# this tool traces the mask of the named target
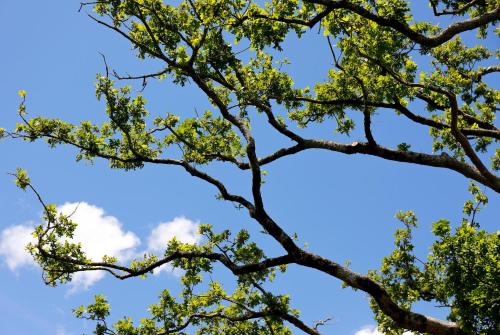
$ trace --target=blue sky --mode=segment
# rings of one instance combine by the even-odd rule
[[[460,175],[446,170],[389,162],[376,158],[321,152],[307,152],[265,167],[269,173],[262,191],[270,214],[290,233],[296,232],[310,250],[341,263],[350,259],[354,270],[362,272],[379,267],[382,257],[392,250],[392,234],[397,225],[394,215],[398,210],[414,209],[421,220],[416,236],[420,253],[425,254],[431,240],[430,228],[433,221],[445,217],[457,223],[461,216],[461,206],[468,197],[468,181]],[[82,238],[93,232],[99,224],[113,240],[92,241],[123,257],[153,249],[159,243],[149,236],[175,234],[193,242],[192,228],[199,223],[211,223],[217,230],[246,228],[266,247],[270,256],[280,252],[275,243],[259,233],[259,227],[242,211],[235,210],[232,205],[215,199],[216,190],[173,167],[146,167],[142,170],[125,172],[108,169],[105,162],[98,160],[92,165],[74,160],[75,149],[64,147],[51,150],[44,144],[8,140],[0,142],[0,228],[5,246],[5,238],[34,225],[39,219],[41,208],[31,193],[18,190],[7,173],[19,166],[28,170],[33,182],[48,202],[70,207],[81,201],[82,219],[94,223],[81,233]],[[100,52],[105,54],[111,67],[122,73],[145,73],[156,68],[154,63],[146,63],[135,59],[129,45],[116,34],[97,25],[82,13],[78,13],[79,1],[28,1],[2,0],[0,4],[0,28],[2,35],[0,94],[1,99],[0,126],[12,129],[17,121],[18,89],[28,91],[27,108],[31,116],[41,115],[76,122],[82,120],[103,121],[102,104],[95,100],[94,85],[95,73],[104,71]],[[0,334],[27,334],[54,335],[91,333],[91,324],[75,320],[70,309],[91,302],[93,294],[103,293],[109,297],[114,317],[131,316],[137,319],[146,315],[147,305],[156,302],[156,297],[164,287],[178,292],[179,278],[168,270],[144,280],[117,281],[111,278],[82,278],[77,284],[51,288],[43,284],[40,271],[21,255],[9,261],[5,251],[0,260]],[[292,267],[273,284],[275,291],[291,293],[293,306],[301,310],[304,321],[308,323],[328,317],[334,318],[323,330],[324,334],[352,334],[374,323],[365,294],[342,288],[339,281],[310,270]],[[285,54],[293,62],[289,69],[300,85],[324,79],[331,61],[325,40],[314,32],[299,42],[293,37],[286,43]],[[150,84],[144,93],[152,113],[171,112],[186,116],[210,107],[196,89],[176,87],[165,81]],[[426,127],[415,128],[387,113],[382,113],[373,119],[376,137],[385,143],[412,142],[416,147],[429,148]],[[222,178],[235,190],[248,190],[248,178],[238,172],[217,165],[208,169]],[[489,189],[490,205],[479,217],[487,230],[498,229],[499,199]],[[264,123],[259,121],[255,126],[259,148],[262,152],[279,141],[264,129]],[[314,130],[317,136],[332,137],[331,123]],[[443,317],[442,312],[429,306],[417,306],[420,310],[436,317]],[[231,283],[232,278],[222,271],[220,275],[225,282]],[[16,239],[9,250],[20,243]],[[348,141],[360,139],[354,135]]]

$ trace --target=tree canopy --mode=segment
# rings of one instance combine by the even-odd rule
[[[34,141],[43,139],[52,147],[67,145],[77,148],[76,160],[106,159],[112,169],[135,170],[149,164],[178,167],[215,188],[219,198],[248,213],[249,217],[279,244],[281,256],[272,257],[245,231],[216,231],[209,225],[200,226],[201,243],[189,244],[173,239],[165,247],[164,257],[147,254],[126,264],[115,258],[90,259],[79,244],[70,242],[77,224],[44,200],[22,168],[15,173],[18,187],[34,191],[44,209],[43,221],[34,232],[35,242],[27,247],[43,271],[45,283],[55,285],[69,281],[76,272],[101,270],[119,279],[145,276],[167,263],[182,270],[182,295],[176,298],[167,290],[161,292],[158,303],[150,307],[151,315],[137,323],[126,317],[111,325],[107,322],[110,309],[105,296],[97,295],[93,304],[75,309],[76,317],[96,321],[95,334],[291,334],[293,329],[309,334],[322,334],[321,321],[314,325],[306,324],[291,303],[294,295],[275,294],[265,286],[290,265],[313,269],[341,281],[345,286],[368,293],[379,329],[388,334],[401,334],[406,331],[425,334],[498,334],[500,330],[500,234],[482,230],[476,214],[489,202],[478,184],[500,193],[500,150],[497,145],[500,131],[494,123],[500,96],[493,79],[500,71],[495,43],[499,35],[500,4],[499,0],[428,0],[431,19],[425,21],[413,16],[413,5],[403,0],[276,0],[265,2],[241,0],[190,0],[170,2],[159,0],[100,0],[81,4],[81,9],[91,19],[129,41],[137,57],[163,66],[156,73],[122,75],[109,68],[104,56],[105,71],[96,77],[96,97],[104,103],[108,120],[100,125],[85,121],[75,124],[58,119],[28,116],[26,91],[19,91],[21,102],[18,110],[21,121],[12,131],[1,129],[1,136]],[[414,253],[413,231],[417,226],[417,215],[411,211],[396,214],[403,227],[396,230],[394,252],[383,259],[381,269],[362,274],[300,246],[284,224],[276,221],[262,194],[266,176],[265,166],[289,156],[313,149],[352,155],[362,154],[398,162],[441,168],[469,179],[472,199],[464,204],[464,219],[455,226],[443,218],[432,225],[435,238],[427,259],[421,260]],[[168,80],[180,86],[193,85],[204,93],[213,108],[188,119],[176,114],[156,115],[147,111],[145,98],[120,82],[131,80],[145,87],[151,80]],[[287,72],[286,41],[293,34],[299,39],[313,28],[331,54],[331,66],[326,78],[300,88]],[[418,152],[407,139],[397,139],[394,145],[381,142],[371,122],[380,113],[392,113],[404,122],[429,129],[430,146]],[[237,194],[206,168],[218,164],[229,165],[250,175],[247,194]],[[260,156],[270,145],[257,139],[252,127],[257,116],[264,116],[270,128],[290,144]],[[448,321],[413,312],[412,306],[419,301],[431,301],[449,309]],[[212,275],[219,264],[228,269],[237,279],[236,289],[228,291]],[[308,137],[319,123],[332,124],[335,132],[330,138]],[[348,141],[352,133],[362,133],[365,141]],[[434,23],[440,16],[445,26]]]

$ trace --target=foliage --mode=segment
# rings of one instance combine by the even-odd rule
[[[95,334],[107,334],[111,332],[119,335],[132,334],[188,334],[190,329],[197,327],[196,334],[261,334],[265,333],[284,334],[292,334],[284,325],[282,318],[295,319],[299,312],[289,307],[289,297],[285,295],[272,295],[260,285],[274,278],[274,269],[239,277],[233,293],[228,294],[219,283],[211,280],[204,284],[203,273],[211,275],[213,262],[207,259],[198,259],[177,259],[171,264],[184,272],[181,280],[183,287],[179,301],[166,290],[161,293],[159,303],[149,306],[151,317],[142,319],[136,327],[131,319],[126,317],[117,321],[112,328],[107,325],[106,320],[109,315],[110,307],[104,297],[99,295],[95,297],[95,302],[87,307],[82,306],[74,310],[75,315],[79,318],[97,321]],[[171,240],[165,254],[169,255],[181,251],[196,251],[208,253],[217,248],[230,258],[243,263],[253,263],[263,258],[262,250],[258,249],[254,243],[248,243],[249,234],[243,230],[232,240],[229,231],[214,235],[209,225],[202,225],[199,230],[207,239],[207,243],[200,246],[184,244]]]
[[[395,232],[395,251],[389,256],[384,258],[380,272],[371,272],[372,277],[385,285],[393,298],[406,308],[420,300],[431,301],[450,309],[449,320],[456,322],[467,332],[478,334],[497,334],[500,330],[500,323],[498,319],[500,312],[500,292],[497,284],[500,280],[500,239],[499,232],[488,233],[480,228],[476,215],[487,202],[487,198],[474,183],[469,189],[474,197],[474,201],[467,200],[464,205],[464,212],[467,216],[453,232],[449,221],[443,219],[433,223],[433,233],[437,239],[432,245],[426,261],[420,260],[414,253],[415,246],[412,240],[412,229],[417,226],[417,219],[413,211],[401,212],[396,216],[405,226]],[[376,319],[386,334],[400,333],[398,327],[378,309],[376,303],[371,304],[376,313]]]
[[[126,266],[110,256],[97,261],[88,259],[80,245],[70,242],[76,225],[52,205],[45,205],[22,169],[16,174],[17,186],[34,190],[44,207],[44,223],[37,227],[29,249],[44,271],[44,279],[50,286],[69,281],[75,272],[101,270],[121,279],[145,275],[168,263],[184,271],[180,301],[164,290],[157,305],[150,306],[151,316],[136,326],[126,317],[110,328],[105,322],[110,310],[105,298],[97,295],[95,303],[75,310],[76,316],[97,321],[96,334],[239,334],[289,334],[288,323],[309,334],[319,334],[318,326],[305,325],[287,297],[266,292],[265,284],[273,279],[276,269],[291,264],[312,268],[341,280],[346,285],[369,294],[379,327],[388,333],[414,332],[436,334],[492,334],[498,331],[499,297],[498,234],[482,231],[474,217],[486,200],[476,186],[470,186],[476,201],[465,203],[466,218],[453,233],[449,222],[442,220],[434,225],[435,242],[426,261],[420,263],[413,252],[412,230],[417,221],[413,211],[397,214],[404,227],[396,232],[396,251],[385,259],[381,270],[365,276],[298,246],[295,240],[273,220],[261,197],[263,166],[301,151],[318,149],[349,154],[366,154],[389,160],[449,169],[500,193],[500,180],[495,173],[500,167],[500,151],[496,146],[500,133],[494,123],[500,94],[485,78],[500,71],[494,63],[499,53],[486,44],[488,35],[499,35],[500,3],[496,0],[429,0],[434,17],[445,16],[452,22],[447,28],[415,17],[409,2],[402,0],[274,0],[263,3],[245,0],[184,0],[173,4],[160,0],[100,0],[82,4],[82,9],[94,9],[89,18],[128,39],[140,59],[154,58],[164,66],[156,73],[122,77],[113,70],[116,80],[141,80],[144,87],[150,79],[169,80],[180,86],[195,85],[205,94],[213,107],[201,115],[181,118],[180,114],[155,115],[147,110],[145,98],[110,78],[110,71],[97,75],[96,97],[104,102],[108,121],[98,126],[87,120],[77,124],[42,117],[28,118],[26,110],[26,92],[18,91],[22,100],[18,112],[22,122],[11,133],[0,127],[0,137],[21,138],[28,141],[43,139],[52,147],[64,144],[78,148],[77,160],[106,159],[114,169],[140,169],[146,164],[175,165],[216,188],[221,198],[244,210],[285,250],[283,256],[268,258],[243,230],[232,239],[229,231],[214,233],[209,226],[203,226],[204,244],[190,245],[171,240],[162,258],[147,254]],[[290,33],[302,38],[313,26],[320,30],[334,62],[325,79],[300,88],[286,70],[288,61],[280,57]],[[427,126],[433,143],[427,152],[415,152],[406,138],[393,148],[381,144],[372,128],[372,118],[389,111],[417,126]],[[235,194],[203,169],[214,161],[232,165],[251,174],[250,198]],[[258,158],[252,126],[257,115],[264,115],[272,129],[294,143]],[[449,307],[451,324],[411,311],[412,303],[432,300]],[[238,287],[230,294],[217,282],[205,281],[217,262],[233,272]],[[332,125],[333,134],[327,139],[305,137],[300,130],[324,122]],[[363,134],[367,141],[347,143],[340,142],[355,131]],[[478,46],[462,37],[470,30],[477,31]],[[354,114],[362,114],[362,124],[356,124]],[[425,105],[425,111],[413,111]]]

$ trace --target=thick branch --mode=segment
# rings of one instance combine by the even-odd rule
[[[409,151],[399,151],[380,146],[372,147],[368,143],[358,142],[354,142],[351,144],[346,144],[325,140],[304,139],[304,141],[291,147],[283,148],[259,160],[260,165],[267,164],[286,156],[292,155],[305,150],[312,149],[321,149],[348,154],[363,154],[380,157],[386,159],[396,161],[443,168],[453,170],[467,177],[477,181],[491,188],[497,192],[500,192],[500,183],[491,181],[487,179],[475,168],[466,163],[457,160],[445,153],[438,155],[434,155]],[[249,167],[244,163],[240,165],[244,169]]]
[[[456,324],[439,320],[403,309],[396,304],[391,298],[385,289],[378,283],[367,277],[357,273],[332,261],[306,251],[302,251],[297,260],[298,264],[308,267],[313,268],[330,275],[343,281],[348,285],[354,288],[359,289],[369,294],[377,303],[383,312],[397,323],[402,328],[423,333],[438,334],[460,335],[464,333]]]
[[[500,178],[491,173],[482,162],[466,138],[458,127],[458,115],[461,111],[458,107],[457,97],[453,92],[447,91],[440,87],[418,83],[408,82],[393,70],[382,62],[358,50],[358,53],[363,57],[369,60],[386,71],[397,81],[404,85],[415,88],[428,89],[445,96],[449,100],[451,108],[451,123],[450,125],[452,134],[481,175],[488,181],[490,185],[494,185],[500,188]]]
[[[355,3],[345,0],[303,0],[306,2],[323,5],[328,9],[345,9],[353,12],[382,26],[389,27],[404,35],[413,41],[423,46],[430,48],[438,46],[448,41],[458,34],[467,31],[472,30],[496,21],[500,20],[500,6],[477,17],[462,21],[457,22],[452,24],[435,36],[428,37],[412,29],[405,23],[395,18],[381,16],[374,13]]]
[[[458,108],[457,101],[455,96],[450,98],[451,102],[451,131],[456,140],[459,142],[465,153],[480,172],[486,179],[492,183],[500,186],[500,178],[491,173],[482,162],[474,150],[465,136],[461,131],[458,126]]]

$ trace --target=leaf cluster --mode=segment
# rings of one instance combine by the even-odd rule
[[[466,216],[454,230],[448,220],[439,220],[433,224],[433,233],[436,238],[425,261],[421,260],[415,255],[412,231],[417,225],[417,219],[413,211],[401,212],[396,216],[404,226],[395,232],[395,249],[391,255],[384,258],[382,266],[378,272],[371,272],[372,276],[384,284],[394,299],[408,310],[415,302],[422,301],[433,302],[449,310],[448,320],[458,323],[465,332],[489,335],[496,334],[500,329],[498,317],[500,310],[500,292],[497,284],[500,280],[499,258],[500,252],[500,240],[498,232],[489,233],[481,229],[476,215],[489,200],[476,184],[471,184],[470,190],[474,198],[465,202],[464,209]],[[398,334],[402,331],[372,303],[380,329],[389,334]]]

